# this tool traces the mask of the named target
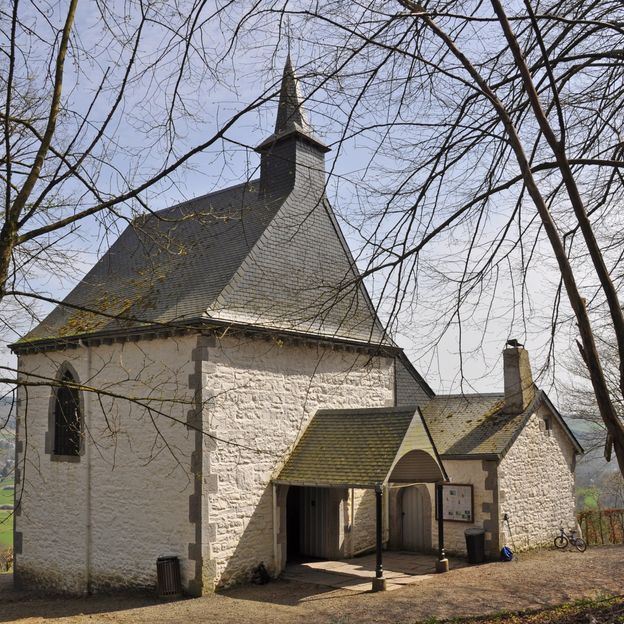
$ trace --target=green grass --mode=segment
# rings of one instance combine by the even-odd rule
[[[577,502],[580,510],[587,509],[597,509],[599,506],[600,491],[595,487],[578,487],[576,491]]]
[[[13,526],[12,517],[9,518],[10,512],[4,511],[0,511],[0,549],[7,547],[11,547],[13,544]]]
[[[13,522],[10,510],[0,510],[0,548],[13,546]],[[0,480],[0,506],[7,505],[13,505],[14,499],[13,489],[14,483],[13,479],[7,479],[5,480]],[[3,489],[7,486],[11,486],[11,489]]]

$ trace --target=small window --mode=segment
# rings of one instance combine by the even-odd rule
[[[61,382],[65,384],[58,388],[56,395],[54,419],[54,455],[75,456],[80,455],[81,439],[81,420],[79,408],[78,390],[69,386],[76,383],[71,373],[67,372],[63,375]]]
[[[546,435],[549,436],[551,435],[552,427],[552,422],[550,417],[545,417],[544,420],[544,430]]]

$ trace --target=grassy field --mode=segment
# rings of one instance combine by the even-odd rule
[[[8,546],[12,546],[13,540],[11,511],[5,510],[0,510],[0,548]],[[14,483],[12,479],[0,480],[0,507],[4,505],[13,505],[13,489]],[[3,489],[9,485],[11,489]]]

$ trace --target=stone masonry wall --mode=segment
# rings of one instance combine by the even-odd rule
[[[155,586],[156,557],[163,555],[178,555],[182,561],[182,575],[185,586],[196,571],[187,557],[190,543],[195,540],[194,526],[189,522],[189,497],[194,487],[189,465],[195,437],[182,425],[156,413],[161,412],[185,423],[193,395],[187,383],[194,367],[190,355],[197,338],[192,336],[86,347],[20,356],[21,371],[55,379],[61,365],[69,363],[82,384],[140,400],[148,400],[154,413],[130,401],[82,392],[81,396],[86,432],[83,452],[78,461],[60,461],[50,453],[48,412],[54,407],[53,391],[48,387],[32,387],[19,395],[18,493],[23,482],[22,504],[16,519],[16,581],[41,589],[74,592],[131,586]]]
[[[574,450],[567,436],[546,407],[542,406],[537,413],[532,415],[524,429],[500,464],[499,469],[500,515],[501,526],[504,512],[508,514],[511,533],[506,525],[502,527],[501,546],[504,541],[515,550],[519,551],[552,543],[559,526],[570,527],[575,525],[575,503]],[[552,429],[546,432],[544,418],[550,419]]]
[[[365,490],[355,489],[350,500],[352,503],[351,515],[352,523],[349,546],[346,556],[352,556],[375,547],[376,539],[376,502],[374,490],[370,489]]]
[[[467,528],[485,528],[486,552],[487,556],[496,557],[499,551],[498,540],[498,529],[496,501],[497,494],[496,479],[496,461],[472,460],[443,460],[444,466],[451,482],[458,484],[473,484],[474,521],[472,523],[452,521],[444,521],[445,548],[448,552],[461,554],[466,552],[466,548],[464,532]],[[432,545],[435,551],[438,547],[437,530],[437,522],[434,511],[432,515]],[[435,492],[433,484],[427,486],[432,503],[432,510],[435,510]]]
[[[346,350],[336,350],[312,344],[293,343],[255,338],[242,339],[225,337],[216,346],[207,349],[208,364],[204,365],[210,429],[218,439],[210,458],[210,470],[217,480],[215,490],[208,493],[210,522],[214,529],[211,542],[204,558],[205,577],[212,574],[214,586],[224,586],[248,579],[252,569],[262,561],[274,572],[273,499],[271,479],[315,412],[321,408],[373,407],[394,405],[392,359],[376,358]],[[278,552],[278,569],[283,554]]]

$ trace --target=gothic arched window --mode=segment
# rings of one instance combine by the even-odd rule
[[[79,402],[78,390],[70,386],[77,382],[68,370],[63,375],[61,381],[62,385],[58,388],[56,395],[54,418],[54,455],[75,456],[80,455],[82,429]]]

